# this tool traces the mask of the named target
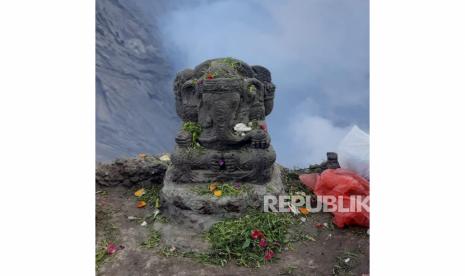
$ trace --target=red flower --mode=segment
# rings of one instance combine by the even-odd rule
[[[266,132],[268,132],[267,126],[266,123],[263,123],[259,125],[260,128]]]
[[[259,246],[263,248],[267,246],[267,241],[265,239],[261,239],[259,243]]]
[[[114,254],[118,249],[116,245],[112,243],[109,243],[107,247],[107,253],[110,255]]]
[[[209,79],[209,80],[214,78],[214,76],[210,73],[207,74],[207,79]]]
[[[274,252],[270,249],[269,249],[265,251],[264,259],[268,261],[268,260],[272,260],[270,259],[274,256]]]
[[[264,237],[264,235],[260,230],[254,229],[256,230],[252,230],[251,235],[252,239],[257,240],[255,239],[260,239]]]

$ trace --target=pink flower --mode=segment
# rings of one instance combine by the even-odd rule
[[[261,239],[259,243],[259,246],[263,248],[267,246],[267,241],[265,239]]]
[[[274,252],[270,249],[269,249],[265,251],[264,259],[268,261],[268,260],[272,260],[270,259],[274,256]]]
[[[266,123],[261,123],[259,126],[260,128],[266,132],[268,132],[267,125]]]
[[[107,247],[107,253],[110,255],[114,254],[118,249],[116,245],[112,243],[109,243]]]
[[[264,235],[260,230],[254,229],[256,230],[252,230],[251,235],[252,239],[257,240],[255,239],[260,239],[264,237]]]

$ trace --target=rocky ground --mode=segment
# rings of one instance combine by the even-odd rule
[[[209,245],[201,236],[186,232],[177,232],[174,224],[160,214],[155,222],[151,221],[145,226],[141,225],[155,210],[155,204],[149,204],[144,208],[136,208],[137,199],[133,193],[142,186],[160,185],[160,174],[164,173],[163,167],[170,163],[153,156],[139,156],[138,158],[123,160],[104,166],[99,165],[97,171],[96,206],[96,262],[98,275],[369,275],[369,237],[366,229],[355,227],[336,229],[331,222],[332,215],[328,213],[311,213],[306,217],[306,221],[294,224],[289,227],[289,236],[298,237],[288,244],[282,252],[278,253],[271,263],[267,263],[258,268],[251,268],[239,266],[232,261],[223,266],[213,265],[185,253],[182,249],[183,245],[201,248]],[[288,176],[288,188],[294,188],[299,186],[295,171]],[[110,242],[118,246],[117,252],[109,256],[106,252],[106,245]],[[164,225],[168,232],[161,231],[161,236],[155,235],[154,226]],[[135,180],[124,183],[114,179],[125,179],[129,177]],[[301,169],[297,174],[306,171]],[[166,242],[171,239],[172,243]]]

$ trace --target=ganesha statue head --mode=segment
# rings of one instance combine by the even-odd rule
[[[183,126],[176,138],[177,145],[173,155],[174,177],[174,182],[204,182],[220,180],[229,181],[243,181],[259,183],[268,181],[271,175],[276,156],[274,151],[270,144],[270,139],[267,129],[265,117],[272,112],[275,88],[269,70],[261,66],[250,66],[242,61],[231,58],[220,58],[205,61],[193,69],[187,69],[177,74],[174,84],[174,89],[176,101],[176,111],[183,121]]]

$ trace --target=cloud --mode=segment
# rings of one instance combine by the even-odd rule
[[[290,124],[288,128],[288,132],[293,144],[300,146],[294,147],[284,153],[290,160],[292,157],[294,166],[302,167],[306,167],[310,164],[315,164],[326,160],[326,153],[332,151],[337,151],[338,144],[346,134],[350,131],[351,127],[337,127],[329,120],[316,116],[311,116],[303,115]]]
[[[324,146],[323,132],[315,127],[327,128],[324,133],[334,133],[334,137],[348,126],[356,124],[367,132],[369,126],[369,0],[340,1],[336,0],[290,0],[286,1],[260,0],[241,1],[235,0],[222,1],[190,1],[167,12],[157,20],[163,36],[165,49],[175,64],[177,70],[192,67],[209,58],[232,56],[243,60],[250,64],[259,64],[269,68],[272,73],[273,81],[277,86],[274,110],[267,119],[279,162],[287,166],[302,165],[301,156],[290,156],[288,152],[298,153],[301,147],[305,147],[315,157],[323,151],[315,147]],[[285,127],[301,120],[312,128],[313,134],[298,143],[291,143],[288,134],[298,130],[291,130]],[[324,153],[319,159],[326,157]]]

